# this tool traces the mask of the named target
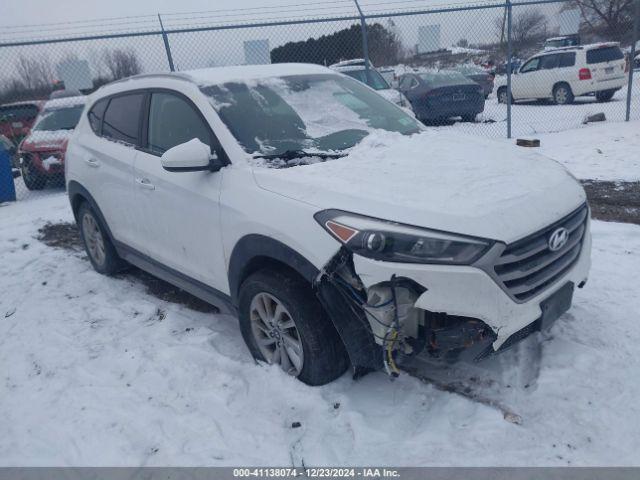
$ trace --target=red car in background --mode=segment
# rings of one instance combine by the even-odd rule
[[[26,101],[0,105],[0,135],[4,136],[15,148],[19,145],[23,138],[28,135],[45,102],[39,101]]]
[[[76,96],[55,99],[47,101],[29,134],[20,144],[17,155],[23,180],[27,188],[31,190],[41,190],[50,179],[60,183],[64,183],[64,159],[68,141],[79,120],[85,105],[86,96]]]

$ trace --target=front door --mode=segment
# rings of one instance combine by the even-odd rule
[[[169,172],[161,166],[161,156],[166,150],[195,138],[210,146],[218,144],[204,118],[192,102],[178,93],[167,91],[155,91],[150,94],[147,127],[143,129],[143,147],[137,154],[134,165],[134,187],[140,226],[148,240],[145,253],[153,259],[168,267],[217,289],[224,289],[226,272],[219,225],[220,220],[219,199],[223,172]]]

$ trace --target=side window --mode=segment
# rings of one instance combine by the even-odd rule
[[[547,70],[554,69],[558,67],[559,59],[559,55],[547,55],[542,57],[541,57],[539,65],[539,70]]]
[[[160,154],[173,147],[196,138],[211,147],[211,138],[210,131],[202,118],[192,105],[182,98],[174,94],[161,92],[152,94],[150,104],[148,130],[148,147],[152,152]]]
[[[138,138],[140,114],[144,97],[144,93],[133,93],[114,97],[110,100],[104,116],[102,128],[102,136],[118,141],[124,142],[135,145],[139,144]]]
[[[523,66],[520,71],[520,73],[525,73],[535,71],[537,70],[539,65],[540,59],[539,57],[532,59],[523,65]]]
[[[559,55],[559,66],[560,68],[571,67],[575,65],[576,59],[576,53],[574,52],[571,52],[567,53],[563,53]]]
[[[104,112],[106,108],[108,103],[108,99],[102,99],[95,104],[91,109],[88,114],[88,118],[91,128],[96,135],[101,135],[101,124]]]

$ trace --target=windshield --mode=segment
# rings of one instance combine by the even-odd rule
[[[447,86],[462,85],[472,83],[472,82],[459,72],[453,71],[442,71],[438,72],[420,73],[419,76],[428,86],[434,88]]]
[[[246,152],[255,155],[274,155],[290,151],[338,152],[354,146],[376,128],[408,135],[418,132],[420,128],[416,120],[360,83],[350,78],[333,74],[290,76],[251,81],[247,83],[233,82],[200,88],[208,97],[223,121]]]
[[[45,110],[42,116],[33,129],[33,130],[39,131],[73,130],[79,121],[84,105],[78,105],[76,106],[51,110]]]
[[[367,85],[376,90],[390,89],[389,85],[379,72],[373,69],[369,69],[367,78],[367,71],[363,69],[361,70],[341,71],[341,72]]]

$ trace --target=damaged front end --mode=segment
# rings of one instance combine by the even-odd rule
[[[420,354],[446,362],[454,362],[460,360],[475,360],[483,357],[496,339],[496,334],[488,325],[478,319],[427,311],[415,307],[416,300],[426,291],[425,287],[408,278],[392,275],[388,280],[366,287],[355,271],[352,252],[343,247],[325,266],[314,282],[316,293],[333,322],[345,345],[356,377],[383,368],[391,375],[397,375],[404,362]]]

